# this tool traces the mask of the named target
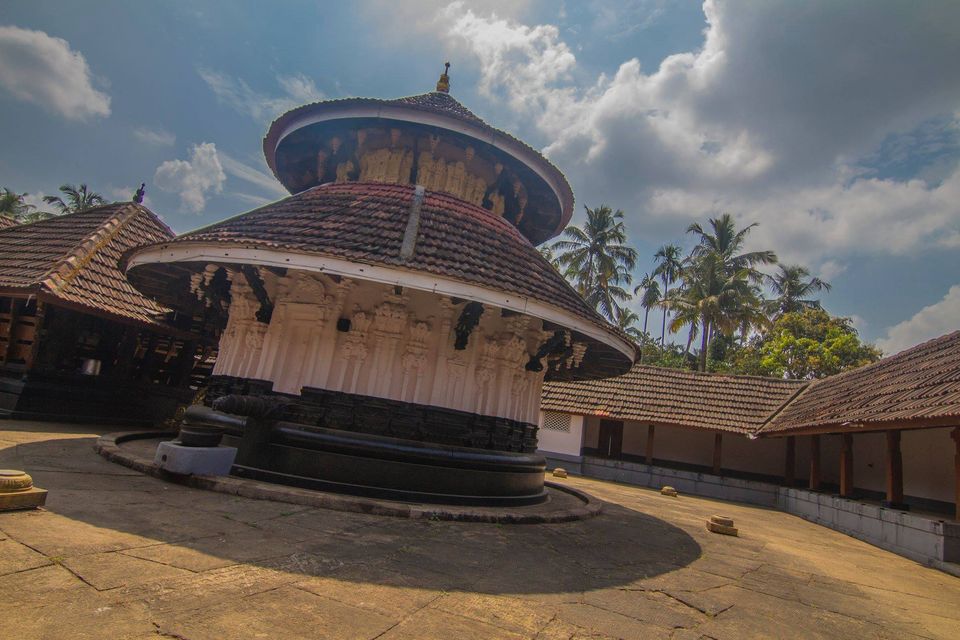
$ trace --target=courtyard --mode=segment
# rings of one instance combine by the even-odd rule
[[[0,421],[0,467],[25,468],[50,493],[44,510],[0,513],[0,638],[176,638],[198,640],[209,638],[717,638],[951,638],[960,626],[960,580],[781,512],[685,496],[670,498],[651,490],[571,477],[562,481],[605,501],[602,515],[579,522],[538,525],[502,525],[414,520],[340,512],[207,492],[167,483],[106,461],[94,452],[95,437],[106,431],[93,426]],[[741,531],[738,538],[707,533],[703,521],[717,512],[732,517]]]

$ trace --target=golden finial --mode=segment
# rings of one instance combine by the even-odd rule
[[[449,93],[449,87],[450,89],[448,72],[449,72],[450,63],[446,62],[444,71],[441,75],[436,87],[437,92]]]

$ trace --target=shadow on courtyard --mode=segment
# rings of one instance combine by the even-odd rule
[[[505,525],[420,521],[331,511],[213,493],[166,483],[104,460],[93,451],[94,438],[69,438],[26,443],[0,450],[0,467],[22,467],[33,475],[36,484],[50,491],[46,510],[62,518],[0,516],[0,529],[51,556],[69,558],[74,555],[119,551],[143,559],[144,572],[156,562],[194,571],[216,570],[237,563],[294,573],[325,576],[346,581],[437,590],[466,590],[495,594],[576,592],[624,585],[683,567],[700,557],[701,548],[686,532],[662,520],[607,502],[602,515],[586,521],[547,525]]]

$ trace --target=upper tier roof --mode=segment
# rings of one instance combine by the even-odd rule
[[[4,229],[10,227],[18,225],[17,221],[11,218],[4,216],[0,216],[0,229]]]
[[[125,251],[142,244],[166,241],[174,237],[173,232],[145,207],[131,202],[122,202],[96,207],[79,212],[0,230],[0,292],[41,296],[53,302],[107,315],[119,320],[131,320],[152,325],[159,325],[159,317],[168,310],[137,292],[118,268],[118,261]]]
[[[534,232],[529,240],[537,244],[557,235],[571,220],[574,202],[573,192],[563,173],[537,150],[510,134],[491,126],[447,93],[435,91],[428,93],[394,99],[364,98],[350,98],[318,102],[301,106],[282,115],[272,123],[263,141],[263,147],[266,160],[274,175],[293,193],[297,190],[287,185],[278,168],[277,151],[284,139],[291,134],[312,125],[337,121],[367,122],[377,120],[412,123],[434,130],[446,130],[476,141],[480,145],[488,145],[533,172],[555,199],[557,214],[548,230]]]
[[[615,375],[626,372],[636,354],[632,341],[592,310],[542,255],[507,221],[479,207],[442,193],[427,192],[423,198],[412,252],[407,259],[401,253],[409,227],[415,192],[414,186],[361,183],[326,184],[177,238],[133,251],[126,258],[128,277],[141,291],[173,306],[184,292],[175,291],[178,274],[202,269],[207,262],[260,264],[318,271],[394,284],[479,301],[531,315],[574,330],[576,339],[591,345],[577,376]]]

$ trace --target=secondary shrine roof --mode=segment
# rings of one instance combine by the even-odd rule
[[[600,380],[546,383],[543,389],[542,406],[544,410],[601,416],[661,425],[695,427],[746,434],[755,432],[779,409],[808,384],[807,382],[760,377],[701,373],[637,364],[630,372],[622,376]]]
[[[542,409],[666,425],[736,432],[747,435],[788,435],[798,433],[852,432],[890,429],[953,426],[960,424],[960,330],[927,342],[866,366],[820,380],[805,381],[735,375],[707,374],[638,364],[624,376],[602,380],[546,383],[544,387]]]
[[[814,382],[762,429],[762,433],[773,433],[820,430],[854,431],[904,425],[919,426],[960,426],[960,331],[956,331],[868,365]]]
[[[595,369],[614,376],[628,369],[634,352],[633,344],[624,334],[601,318],[569,285],[544,257],[507,221],[482,208],[442,193],[425,192],[413,251],[407,259],[401,253],[415,192],[414,186],[360,183],[326,184],[165,242],[131,252],[127,257],[129,278],[143,291],[169,304],[175,304],[178,293],[158,283],[171,281],[170,272],[189,257],[172,258],[178,249],[195,252],[197,264],[211,259],[227,263],[237,259],[229,248],[274,249],[290,254],[338,258],[361,266],[390,267],[399,282],[402,273],[415,273],[477,286],[483,290],[511,296],[520,307],[537,303],[541,308],[560,309],[562,317],[577,319],[603,340],[592,341],[588,357]],[[224,247],[214,253],[209,245]]]
[[[16,220],[5,216],[0,216],[0,229],[3,229],[15,226],[19,224]]]
[[[159,316],[168,310],[137,292],[117,266],[123,252],[138,245],[170,240],[175,235],[153,213],[141,205],[129,202],[111,204],[28,224],[14,226],[0,230],[0,294],[18,294],[37,295],[57,303],[126,320],[157,325]]]

